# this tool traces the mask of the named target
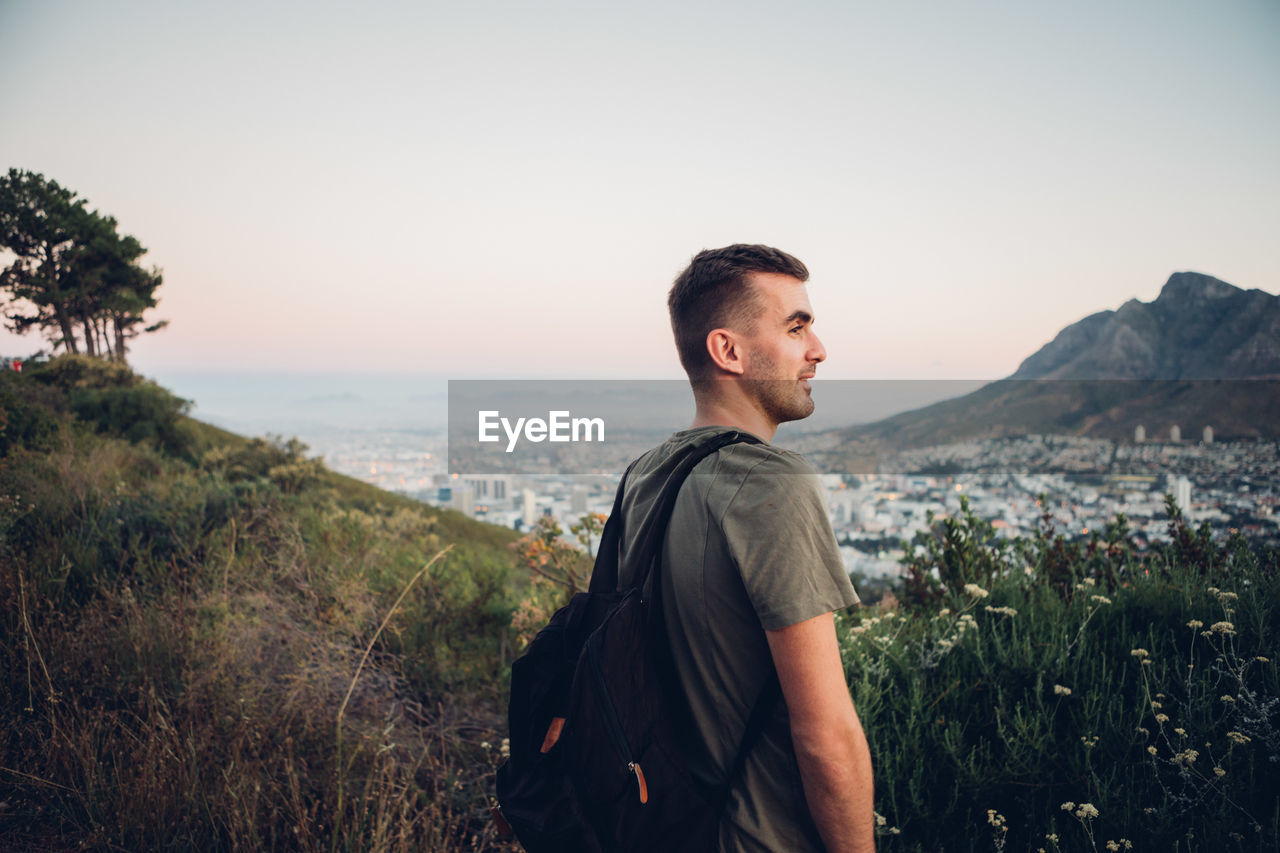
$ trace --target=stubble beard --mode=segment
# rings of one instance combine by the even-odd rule
[[[777,424],[804,419],[814,412],[815,405],[810,395],[797,378],[789,379],[773,378],[769,379],[751,379],[748,383],[761,410]],[[780,373],[775,362],[768,355],[757,354],[750,357],[751,372],[759,376],[779,377]]]

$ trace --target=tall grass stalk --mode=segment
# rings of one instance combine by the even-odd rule
[[[331,849],[336,849],[343,814],[345,781],[345,768],[343,764],[343,719],[352,694],[362,671],[375,644],[411,589],[431,568],[436,562],[442,559],[454,547],[450,545],[438,552],[415,574],[411,577],[387,612],[365,649],[350,682],[336,716],[336,741],[338,776],[337,781],[337,807],[335,815],[335,823]]]

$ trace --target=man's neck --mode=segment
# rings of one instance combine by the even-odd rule
[[[697,401],[694,418],[690,428],[710,426],[725,426],[744,430],[770,443],[773,439],[778,425],[756,407],[745,400],[730,401],[721,399],[712,401],[704,400]]]

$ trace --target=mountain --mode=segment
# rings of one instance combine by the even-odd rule
[[[960,397],[841,432],[841,441],[863,453],[876,449],[919,447],[965,440],[1042,433],[1097,436],[1117,440],[1131,439],[1138,424],[1153,438],[1165,437],[1175,424],[1188,439],[1198,438],[1203,426],[1212,426],[1217,438],[1278,438],[1280,428],[1280,297],[1260,290],[1243,290],[1213,277],[1195,272],[1173,273],[1156,299],[1148,303],[1133,299],[1116,309],[1098,312],[1064,328],[1055,338],[1022,362],[1015,374]]]
[[[1132,299],[1116,310],[1101,311],[1063,329],[1052,341],[1026,359],[1010,379],[1217,379],[1280,378],[1280,297],[1258,290],[1243,290],[1213,277],[1193,272],[1173,273],[1155,301],[1147,303]]]

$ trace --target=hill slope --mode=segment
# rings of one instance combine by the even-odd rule
[[[325,469],[298,443],[244,438],[186,418],[184,402],[118,364],[65,356],[20,374],[0,372],[0,685],[0,827],[0,849],[403,850],[508,849],[485,831],[493,754],[480,743],[501,741],[501,698],[512,635],[514,533],[390,494]]]

